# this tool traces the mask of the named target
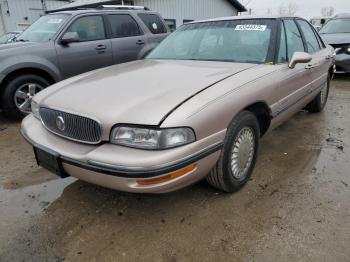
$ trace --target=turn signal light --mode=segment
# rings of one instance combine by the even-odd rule
[[[191,172],[197,168],[197,164],[193,164],[177,171],[161,177],[151,179],[141,180],[137,180],[137,183],[140,185],[153,185],[167,182],[169,181],[185,175]]]

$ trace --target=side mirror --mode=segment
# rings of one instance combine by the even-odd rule
[[[296,64],[301,63],[307,63],[311,61],[312,60],[312,56],[310,54],[303,52],[295,52],[293,55],[291,60],[289,64],[289,68],[293,69],[294,67],[295,69]]]
[[[80,40],[79,36],[77,32],[68,32],[64,34],[60,42],[62,45],[66,45],[70,43],[77,42],[81,41]]]

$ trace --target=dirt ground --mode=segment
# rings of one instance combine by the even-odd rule
[[[164,195],[138,195],[118,192],[95,186],[72,178],[60,179],[36,166],[31,148],[19,134],[20,123],[0,120],[0,261],[350,261],[350,78],[338,77],[332,84],[330,99],[325,112],[314,115],[302,112],[263,139],[258,164],[252,179],[244,189],[235,194],[227,194],[216,191],[203,182],[178,192]]]

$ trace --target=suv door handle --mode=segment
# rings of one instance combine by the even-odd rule
[[[98,45],[95,49],[99,51],[102,51],[107,49],[108,48],[104,45],[100,44],[101,45]]]
[[[142,45],[146,43],[142,40],[139,40],[135,43],[138,45]]]

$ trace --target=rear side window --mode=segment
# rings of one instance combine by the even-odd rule
[[[118,14],[114,15],[110,15],[108,16],[110,23],[112,31],[112,37],[117,38],[136,36],[137,36],[141,34],[141,32],[137,23],[130,15],[124,14]]]
[[[302,39],[302,37],[298,29],[298,28],[293,20],[286,20],[284,21],[287,39],[288,53],[288,58],[290,61],[292,57],[295,52],[303,52],[305,51]]]
[[[302,20],[298,20],[298,24],[299,24],[303,32],[304,36],[307,46],[308,52],[311,54],[313,54],[320,50],[320,46],[313,29],[311,27],[307,22]]]
[[[153,34],[160,34],[167,33],[167,31],[166,27],[160,18],[160,17],[154,14],[149,14],[141,13],[143,14],[138,14],[139,17],[148,28]]]

